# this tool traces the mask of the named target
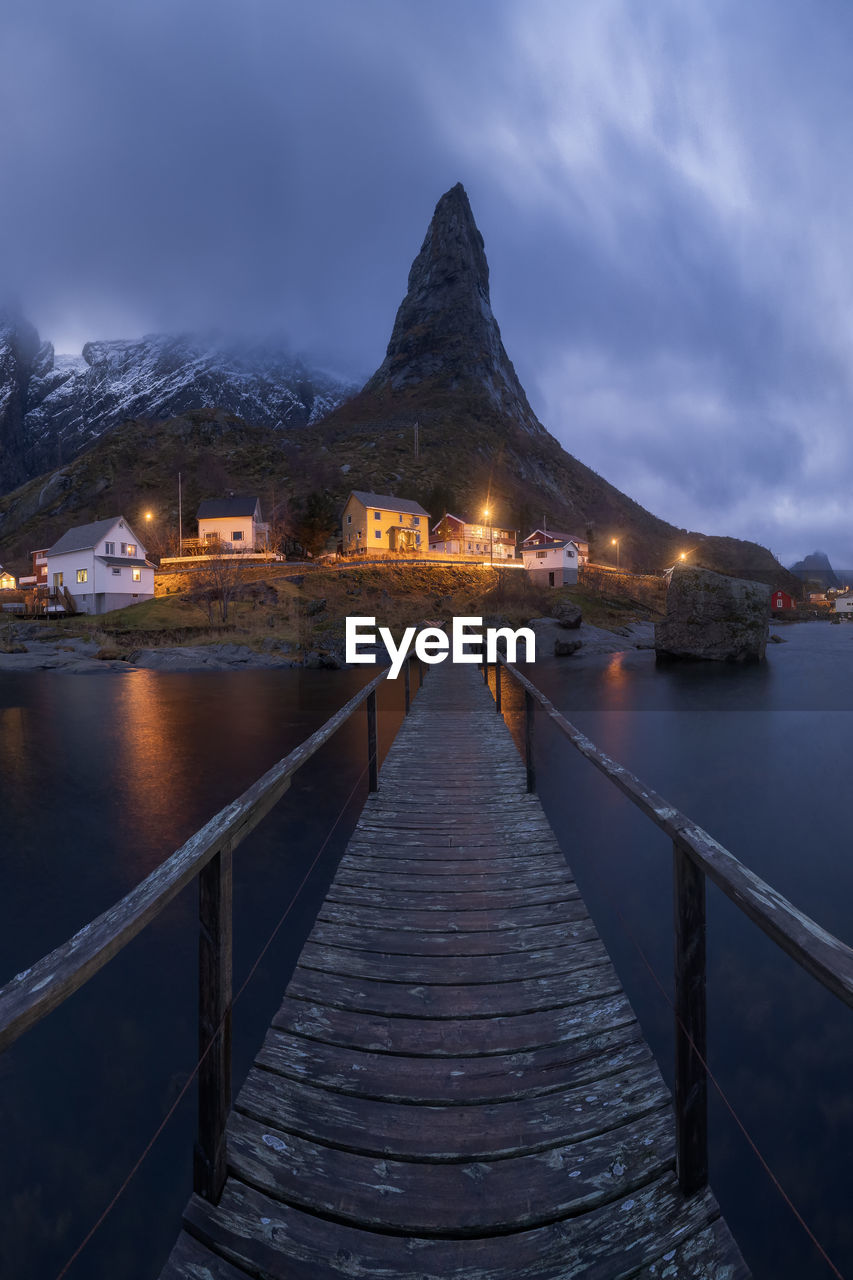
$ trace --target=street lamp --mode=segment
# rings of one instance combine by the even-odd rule
[[[484,510],[484,517],[489,520],[490,540],[490,567],[493,567],[493,527],[491,521],[491,513],[489,507]]]
[[[611,538],[611,543],[616,549],[616,566],[618,571],[620,561],[619,560],[619,539],[615,538]]]
[[[679,560],[683,562],[684,561],[686,560],[686,553],[682,552],[679,556]]]

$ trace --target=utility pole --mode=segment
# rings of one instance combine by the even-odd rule
[[[419,458],[419,422],[417,419],[414,425],[414,456],[417,461]]]
[[[178,491],[179,523],[179,557],[182,557],[182,498],[181,475],[179,471],[178,476]]]

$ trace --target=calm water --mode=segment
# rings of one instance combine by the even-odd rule
[[[367,677],[365,673],[257,672],[175,675],[140,671],[125,676],[0,678],[0,777],[2,781],[2,891],[0,895],[0,983],[31,963],[128,890],[213,813],[327,718]],[[584,730],[820,922],[852,944],[853,861],[847,814],[853,713],[853,626],[786,627],[765,668],[656,668],[650,653],[538,664],[534,678]],[[0,1058],[0,1275],[18,1280],[51,1280],[84,1236],[150,1137],[195,1062],[195,894],[189,889],[89,985]],[[853,1144],[853,1015],[809,980],[712,888],[709,892],[709,1030],[711,1067],[762,1152],[842,1272],[853,1274],[853,1229],[846,1158]],[[536,738],[541,797],[668,1079],[672,1048],[669,1011],[637,949],[671,989],[671,856],[667,840],[542,722]],[[339,814],[343,815],[301,897],[235,1012],[235,1080],[247,1071],[364,797],[364,713],[308,766],[291,793],[240,850],[235,861],[235,985],[239,985]],[[195,1100],[191,1090],[132,1184],[69,1275],[94,1280],[150,1280],[173,1243],[190,1185]],[[712,1180],[727,1218],[759,1280],[830,1276],[716,1096],[712,1098]],[[380,740],[387,743],[401,716],[402,690],[386,684],[380,704]]]

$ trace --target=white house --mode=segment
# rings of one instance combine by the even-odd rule
[[[577,563],[583,565],[589,562],[589,542],[573,534],[564,533],[552,530],[536,529],[525,538],[522,543],[522,551],[534,547],[541,549],[545,545],[557,545],[561,543],[571,543],[575,545]]]
[[[835,611],[846,616],[853,617],[853,595],[837,596],[835,602]]]
[[[226,552],[265,552],[269,545],[269,524],[262,521],[259,499],[255,497],[230,497],[202,501],[197,512],[199,542]]]
[[[147,562],[145,549],[124,517],[117,516],[69,529],[47,552],[47,581],[50,595],[62,597],[66,590],[71,596],[78,612],[99,614],[154,598],[154,567]]]
[[[554,587],[577,584],[579,555],[577,546],[574,541],[556,541],[551,539],[547,542],[522,546],[522,555],[525,570],[529,573],[533,582]]]

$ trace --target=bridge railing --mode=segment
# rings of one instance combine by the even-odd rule
[[[677,1134],[677,1172],[681,1188],[687,1196],[707,1185],[708,1169],[705,879],[709,878],[759,928],[831,993],[853,1008],[853,950],[798,909],[701,828],[599,748],[573,725],[526,676],[500,654],[494,667],[496,710],[502,712],[502,668],[508,671],[525,695],[523,736],[528,792],[536,791],[533,727],[537,707],[541,708],[554,726],[647,817],[668,834],[673,843],[674,930],[675,1111]],[[488,665],[483,664],[484,680],[488,681]]]
[[[123,898],[78,931],[69,940],[0,988],[0,1053],[77,991],[149,924],[197,876],[199,881],[199,982],[198,1005],[199,1045],[198,1128],[194,1156],[194,1190],[217,1203],[226,1175],[225,1128],[231,1097],[232,915],[232,858],[235,849],[285,794],[295,773],[366,703],[368,790],[377,791],[378,777],[376,691],[390,672],[386,667],[316,731],[214,817]],[[410,652],[403,664],[405,712],[409,712],[411,699],[410,662],[417,661],[420,687],[425,668]]]

